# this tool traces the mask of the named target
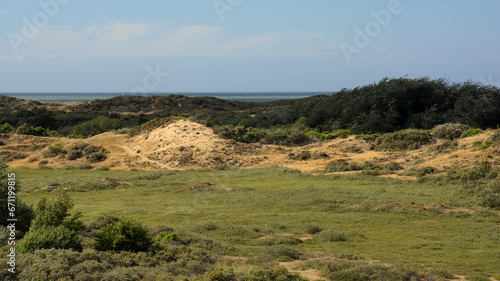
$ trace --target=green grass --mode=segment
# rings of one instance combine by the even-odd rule
[[[147,172],[141,171],[113,171],[42,169],[12,169],[22,187],[22,199],[29,204],[35,204],[42,196],[51,197],[56,193],[32,191],[55,182],[62,186],[77,188],[105,177],[131,182],[132,186],[124,186],[109,190],[87,191],[69,191],[75,203],[75,211],[82,211],[84,221],[90,221],[102,214],[108,214],[133,218],[152,228],[163,224],[178,229],[190,230],[231,243],[238,249],[237,255],[256,257],[269,247],[255,238],[281,233],[307,234],[307,226],[313,225],[325,231],[338,231],[347,239],[323,239],[320,232],[313,235],[313,239],[287,246],[301,253],[316,251],[334,254],[339,257],[349,255],[357,256],[367,260],[378,260],[385,263],[444,269],[454,274],[473,276],[493,276],[500,279],[500,217],[492,212],[484,210],[471,215],[459,212],[443,213],[436,209],[422,210],[412,208],[412,204],[432,204],[456,207],[474,207],[478,205],[477,199],[464,194],[460,186],[451,184],[422,183],[367,176],[311,175],[280,167],[245,169]],[[208,181],[232,190],[184,191],[185,187]],[[377,207],[398,203],[399,209]]]

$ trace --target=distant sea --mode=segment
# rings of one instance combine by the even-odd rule
[[[153,96],[157,95],[161,96],[165,96],[173,94],[182,95],[192,97],[208,96],[227,100],[249,102],[260,102],[281,100],[296,99],[325,94],[332,94],[332,92],[221,92],[177,92],[173,93],[161,93],[139,94],[134,94],[134,96]],[[118,96],[133,95],[129,93],[0,93],[2,95],[14,97],[29,100],[34,100],[42,102],[54,102],[59,103],[74,102],[89,101],[99,99],[107,99]]]

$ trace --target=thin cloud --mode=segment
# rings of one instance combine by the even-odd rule
[[[81,30],[75,30],[68,26],[61,27],[49,26],[40,31],[36,38],[29,42],[24,55],[39,57],[55,57],[78,58],[92,57],[111,58],[127,58],[207,56],[225,57],[230,56],[256,56],[260,57],[279,56],[303,56],[307,57],[319,55],[316,44],[321,41],[323,34],[319,33],[289,32],[285,34],[268,33],[238,38],[229,36],[222,27],[201,25],[186,26],[172,30],[167,30],[161,26],[155,24],[135,23],[127,23],[115,21],[108,21],[103,25],[94,25]]]

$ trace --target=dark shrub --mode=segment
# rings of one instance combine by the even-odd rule
[[[395,162],[389,162],[391,163],[387,163],[384,167],[385,170],[394,171],[402,170],[403,168],[399,163]]]
[[[386,134],[379,138],[375,142],[375,150],[410,150],[417,149],[424,145],[434,142],[433,138],[429,131],[424,130],[410,129],[405,130],[392,133]]]
[[[64,150],[62,145],[61,144],[57,144],[53,146],[49,146],[43,153],[43,157],[46,158],[52,158],[57,156],[66,154],[67,152],[68,151]]]
[[[96,250],[103,251],[115,251],[113,252],[125,251],[134,252],[147,251],[152,243],[151,239],[146,229],[139,223],[135,221],[122,218],[119,221],[106,225],[97,236]]]

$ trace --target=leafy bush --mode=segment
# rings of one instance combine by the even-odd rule
[[[314,238],[320,241],[331,242],[342,242],[347,241],[347,236],[345,233],[335,229],[327,229],[315,235]]]
[[[300,276],[300,275],[288,272],[289,271],[283,267],[275,269],[264,269],[256,270],[251,272],[250,276],[241,278],[245,281],[278,281],[282,280],[291,281],[307,281],[308,279]]]
[[[257,259],[265,261],[270,261],[274,260],[283,261],[287,261],[299,259],[300,255],[300,253],[294,249],[292,248],[281,245],[274,245],[272,246],[267,247],[258,255]]]
[[[5,123],[0,126],[0,133],[4,134],[5,133],[10,133],[14,131],[13,127],[8,123]]]
[[[24,123],[24,124],[18,127],[16,131],[16,134],[26,135],[43,136],[48,136],[55,135],[49,130],[51,129],[40,127],[35,127],[31,126],[26,123]]]
[[[112,252],[127,251],[134,252],[147,251],[152,243],[151,239],[146,229],[139,223],[135,221],[122,218],[120,220],[112,223],[105,226],[97,236],[96,250],[103,251],[114,251]]]
[[[78,169],[86,170],[90,170],[94,168],[94,167],[89,164],[83,164],[79,166],[78,165]]]
[[[338,159],[328,163],[325,168],[326,173],[327,172],[335,172],[354,171],[358,171],[363,169],[363,167],[359,165],[354,163],[350,163],[343,159]]]
[[[391,171],[395,171],[402,170],[403,168],[400,163],[394,162],[389,162],[391,163],[387,163],[383,168],[385,170]]]
[[[25,236],[21,242],[19,248],[20,253],[32,252],[39,249],[49,249],[53,248],[58,249],[73,249],[79,251],[83,250],[82,244],[82,240],[79,235],[78,231],[70,229],[62,225],[58,226],[43,225],[43,226],[30,230]]]
[[[500,180],[496,179],[489,182],[479,195],[480,195],[480,204],[485,207],[496,209],[500,209]]]
[[[405,130],[392,133],[386,134],[379,138],[375,142],[375,150],[410,150],[417,149],[424,145],[434,142],[432,136],[429,131],[424,130],[410,129]]]
[[[49,202],[44,196],[39,201],[35,210],[35,218],[32,223],[30,231],[46,226],[63,226],[71,230],[80,231],[84,228],[83,223],[78,219],[81,217],[81,213],[77,213],[73,215],[70,215],[69,211],[73,208],[74,204],[66,193],[60,193],[58,197],[54,198]]]
[[[489,139],[492,142],[496,143],[500,142],[500,130],[495,130],[495,131]]]
[[[261,240],[260,242],[261,244],[270,246],[273,245],[296,245],[304,242],[298,238],[292,236],[286,235],[280,235],[278,236],[277,236]]]
[[[49,146],[42,154],[44,158],[52,158],[60,155],[64,155],[68,152],[65,150],[64,151],[62,144],[56,144],[52,146]]]
[[[321,227],[314,225],[313,225],[310,224],[305,226],[305,232],[308,234],[316,234],[322,231],[323,229]]]
[[[480,129],[470,129],[466,131],[459,137],[461,138],[465,138],[474,136],[484,133],[484,131]]]
[[[447,140],[441,144],[439,144],[435,146],[430,147],[429,150],[431,152],[444,152],[448,150],[453,150],[458,148],[458,141],[456,140]]]
[[[123,124],[121,120],[117,118],[113,119],[102,116],[100,116],[92,120],[84,122],[73,127],[71,134],[75,136],[88,137],[110,131],[119,129],[123,127]]]
[[[471,129],[471,127],[467,125],[456,123],[448,123],[440,125],[439,125],[433,128],[432,131],[432,135],[440,139],[447,139],[452,140],[460,137],[466,132]]]

